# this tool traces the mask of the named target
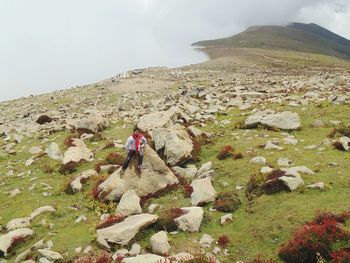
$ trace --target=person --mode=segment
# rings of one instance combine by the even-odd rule
[[[123,174],[128,167],[130,162],[136,153],[138,157],[138,169],[141,170],[142,168],[143,158],[142,147],[146,145],[147,141],[145,137],[143,136],[138,128],[135,128],[132,135],[128,137],[126,144],[125,143],[125,148],[127,152],[127,157],[123,164],[122,168],[122,172]]]

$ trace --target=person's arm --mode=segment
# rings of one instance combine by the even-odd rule
[[[147,144],[147,140],[143,135],[141,139],[140,138],[141,142],[141,147],[148,145]]]
[[[124,147],[127,152],[129,151],[129,147],[131,142],[130,136],[127,140],[127,141]]]

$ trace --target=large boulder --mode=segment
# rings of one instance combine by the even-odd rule
[[[191,153],[193,149],[193,144],[191,139],[186,130],[179,127],[174,126],[174,128],[162,128],[156,129],[152,131],[152,138],[155,144],[155,148],[157,152],[164,156],[166,163],[171,166],[182,165],[191,160],[192,157]]]
[[[301,128],[300,118],[298,114],[293,112],[288,111],[282,112],[275,112],[271,110],[266,110],[262,111],[259,111],[248,117],[245,122],[245,127],[250,128],[255,128],[259,125],[265,126],[272,129],[287,130],[297,130]]]
[[[0,236],[0,258],[2,255],[6,257],[9,250],[13,244],[14,240],[17,238],[26,238],[31,236],[35,233],[34,232],[32,229],[26,228],[21,228],[17,229]]]
[[[85,144],[82,140],[78,139],[73,139],[73,147],[69,147],[65,153],[62,162],[63,166],[64,165],[68,163],[73,162],[77,163],[83,160],[88,161],[92,161],[93,159],[93,153]]]
[[[89,178],[94,177],[98,175],[96,171],[91,169],[89,170],[87,170],[78,175],[70,184],[70,188],[72,189],[73,193],[76,193],[81,191],[82,189],[83,183],[87,181]]]
[[[80,119],[76,121],[74,125],[75,127],[75,129],[80,130],[91,133],[96,133],[101,131],[107,127],[108,125],[108,123],[106,119],[99,115],[93,115],[86,118]]]
[[[206,203],[215,201],[216,193],[216,192],[212,185],[211,178],[209,177],[205,177],[207,178],[200,179],[196,179],[192,181],[191,186],[193,189],[193,191],[191,195],[191,201],[192,205],[201,205],[206,204]]]
[[[169,110],[165,111],[153,112],[149,114],[144,115],[140,117],[137,126],[139,128],[143,131],[150,131],[159,128],[169,127],[172,126],[179,116],[179,111],[175,108],[170,108]]]
[[[194,232],[198,232],[200,228],[203,218],[204,212],[202,207],[184,207],[186,208],[181,208],[185,213],[185,214],[181,216],[174,219],[175,223],[178,225],[179,229],[183,231]]]
[[[138,214],[140,215],[135,215],[128,217],[123,221],[102,229],[97,230],[97,241],[102,245],[110,249],[109,243],[121,245],[127,245],[132,238],[142,229],[156,222],[158,218],[158,215],[146,214]]]
[[[102,183],[98,186],[99,196],[100,199],[118,201],[124,193],[130,190],[134,190],[139,197],[142,197],[153,194],[167,187],[168,186],[178,184],[178,179],[171,171],[152,148],[147,145],[146,146],[143,152],[144,156],[143,168],[141,172],[137,169],[137,163],[136,158],[130,163],[128,168],[121,177],[122,170],[121,168],[116,171]]]
[[[122,214],[124,216],[129,216],[134,214],[138,214],[142,213],[142,209],[140,203],[140,199],[137,195],[135,191],[136,190],[130,190],[128,191],[122,195],[121,199],[117,207],[117,212]]]

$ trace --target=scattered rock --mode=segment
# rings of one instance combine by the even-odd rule
[[[201,246],[201,247],[205,248],[207,247],[211,247],[211,245],[214,241],[214,240],[210,235],[204,234],[200,240],[199,243]]]
[[[13,244],[13,240],[16,238],[26,238],[32,236],[34,233],[34,231],[28,228],[20,228],[9,232],[6,234],[0,236],[0,256],[3,255],[6,257],[9,250]]]
[[[55,160],[62,160],[63,156],[57,143],[53,142],[52,141],[46,149],[45,148],[45,153],[51,158]]]
[[[155,234],[150,238],[150,242],[152,250],[153,253],[163,255],[168,255],[170,250],[170,245],[168,239],[167,234],[165,231],[161,231]]]
[[[60,253],[53,251],[49,249],[38,249],[38,253],[47,259],[53,261],[63,260],[63,256]]]
[[[78,175],[70,184],[71,190],[72,188],[73,193],[76,193],[82,191],[83,182],[84,184],[89,178],[93,177],[98,176],[97,172],[95,170],[89,169],[91,170],[87,170]]]
[[[255,157],[250,160],[250,164],[259,165],[265,165],[266,161],[266,158],[258,156],[259,157]]]
[[[183,231],[194,232],[198,232],[200,228],[204,213],[203,208],[199,207],[186,207],[184,208],[180,208],[187,213],[183,215],[174,219],[175,223],[178,225],[179,229]]]
[[[135,191],[136,190],[129,190],[123,194],[117,207],[117,212],[122,214],[124,216],[128,216],[136,214],[140,214],[142,213],[142,209],[140,205],[140,199],[137,195]]]
[[[199,179],[195,179],[191,184],[193,191],[191,195],[191,201],[192,205],[200,205],[215,201],[216,192],[212,185],[211,178],[209,177],[205,177],[207,178]]]

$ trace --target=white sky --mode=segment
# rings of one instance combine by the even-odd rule
[[[134,68],[159,65],[176,66],[202,61],[205,56],[193,52],[189,46],[193,42],[201,40],[229,36],[239,32],[252,25],[271,24],[285,24],[293,21],[309,23],[316,23],[350,39],[350,0],[99,0],[0,0],[0,101],[23,96],[94,82],[114,75],[119,72]]]

